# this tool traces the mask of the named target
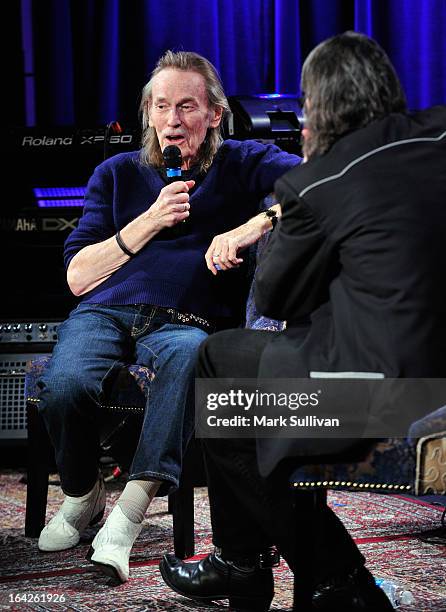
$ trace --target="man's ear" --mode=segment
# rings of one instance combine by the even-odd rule
[[[210,112],[211,115],[209,127],[214,128],[218,127],[219,126],[222,119],[223,112],[223,108],[220,106],[215,106]]]

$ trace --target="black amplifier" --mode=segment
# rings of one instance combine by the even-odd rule
[[[50,355],[57,340],[57,328],[62,320],[24,320],[18,321],[13,319],[0,321],[0,443],[10,441],[18,441],[27,439],[27,427],[25,385],[25,376],[27,364],[31,361],[43,355]]]
[[[122,125],[115,121],[105,126],[13,127],[9,129],[7,143],[7,168],[0,215],[0,260],[2,264],[2,279],[3,295],[0,304],[0,320],[37,318],[42,319],[65,318],[77,302],[67,287],[63,256],[63,245],[70,232],[76,227],[83,210],[83,199],[87,183],[96,166],[111,155],[139,148],[139,134],[136,128]],[[20,180],[15,179],[19,170]]]

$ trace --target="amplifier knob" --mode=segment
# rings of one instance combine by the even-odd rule
[[[28,332],[32,331],[33,326],[32,323],[26,323],[24,327],[26,329],[24,330]]]
[[[43,323],[39,324],[39,328],[38,326],[39,331],[43,332],[47,331],[48,327],[47,325],[48,324]]]
[[[8,332],[8,334],[11,330],[12,329],[11,324],[3,324],[2,327],[2,331]]]
[[[12,329],[15,333],[16,332],[20,331],[21,327],[21,325],[16,323],[12,325]]]

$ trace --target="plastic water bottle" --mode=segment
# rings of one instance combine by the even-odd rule
[[[392,581],[384,578],[375,578],[376,584],[384,591],[391,603],[394,608],[398,608],[402,605],[408,605],[413,604],[415,600],[411,592],[404,589],[404,588]]]

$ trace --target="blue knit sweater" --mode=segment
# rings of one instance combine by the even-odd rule
[[[254,141],[227,140],[221,147],[203,181],[191,191],[187,235],[161,239],[163,235],[155,236],[137,254],[97,287],[83,296],[82,301],[107,305],[148,304],[171,307],[212,319],[238,316],[243,298],[246,294],[243,290],[246,283],[246,269],[241,268],[219,273],[216,277],[207,269],[204,255],[214,236],[239,226],[257,213],[260,200],[273,190],[274,182],[286,171],[300,162],[300,158],[284,152],[272,145],[262,145]],[[64,255],[66,267],[77,252],[86,246],[109,238],[148,208],[154,203],[165,184],[159,172],[154,168],[140,165],[137,152],[119,154],[105,161],[96,168],[88,184],[83,215],[77,227],[66,239]]]

